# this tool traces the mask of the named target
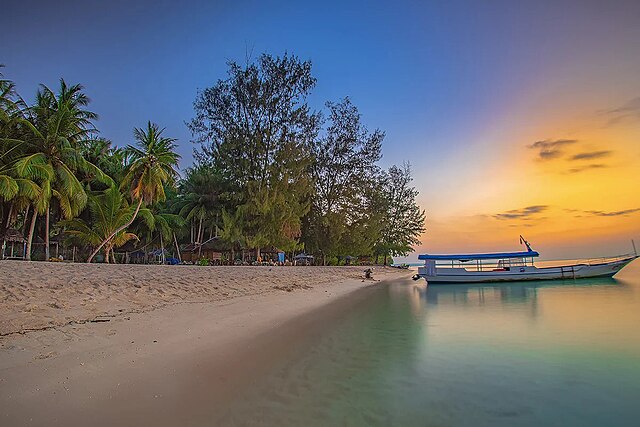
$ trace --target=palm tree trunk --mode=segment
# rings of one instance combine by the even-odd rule
[[[162,230],[159,234],[160,238],[161,252],[161,262],[163,266],[165,263],[165,259],[164,248]]]
[[[182,262],[180,249],[179,247],[175,233],[173,233],[173,236],[176,249],[178,258],[179,261]]]
[[[5,226],[6,230],[7,229],[9,228],[11,224],[11,220],[13,213],[14,202],[12,201],[9,206],[9,209],[7,218]]]
[[[50,223],[50,210],[51,209],[47,208],[45,216],[45,261],[48,261],[50,257],[49,239]]]
[[[199,244],[198,251],[198,255],[199,259],[201,257],[202,243],[202,227],[203,219],[202,214],[200,217],[198,233],[197,240],[198,245]]]
[[[27,260],[31,260],[31,255],[33,236],[34,233],[37,216],[37,212],[34,207],[33,212],[33,214],[31,222],[29,229],[26,252],[26,258]]]
[[[29,222],[28,221],[28,217],[31,205],[28,205],[26,210],[23,223],[22,232],[23,236],[26,236],[28,232],[28,226]]]
[[[91,263],[96,254],[116,235],[131,225],[135,219],[141,207],[143,200],[141,198],[131,219],[125,224],[117,229],[108,236],[92,253],[87,260],[87,263]]]

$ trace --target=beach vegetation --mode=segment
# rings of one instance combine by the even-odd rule
[[[202,266],[225,261],[235,264],[261,263],[285,254],[288,261],[301,252],[315,256],[304,259],[325,265],[346,265],[362,261],[387,263],[388,257],[409,254],[424,231],[425,213],[419,208],[409,165],[382,167],[382,147],[386,134],[380,129],[369,130],[356,104],[348,96],[326,104],[316,111],[308,101],[316,84],[311,62],[290,54],[279,56],[264,54],[244,64],[229,61],[227,75],[196,94],[193,118],[187,122],[195,148],[195,161],[180,174],[176,139],[165,135],[165,129],[152,122],[133,130],[133,144],[102,138],[96,126],[99,117],[89,109],[90,100],[81,84],[68,85],[62,78],[56,91],[41,85],[31,106],[18,95],[14,84],[0,75],[0,235],[9,229],[20,229],[27,238],[25,259],[40,251],[36,258],[50,259],[50,239],[74,248],[72,259],[109,262],[138,260],[148,263],[151,252],[154,260],[164,263],[168,252],[181,261],[184,251],[189,252],[191,261]]]

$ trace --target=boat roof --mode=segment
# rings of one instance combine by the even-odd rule
[[[418,260],[448,260],[467,261],[472,260],[495,259],[520,258],[538,257],[539,253],[535,251],[527,251],[523,252],[514,252],[492,253],[462,254],[442,254],[438,255],[432,254],[422,254],[418,256]]]

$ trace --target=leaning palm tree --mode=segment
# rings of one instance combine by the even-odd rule
[[[139,240],[134,233],[127,232],[122,226],[129,223],[134,214],[135,208],[127,204],[126,199],[117,187],[111,187],[100,194],[89,195],[88,206],[90,217],[89,222],[79,218],[59,222],[64,227],[64,231],[70,241],[84,245],[96,246],[108,236],[112,236],[108,243],[103,246],[105,261],[109,263],[110,254],[113,258],[113,250],[131,240]],[[149,217],[150,212],[144,212],[141,217],[147,221],[152,221],[152,217]]]
[[[174,139],[161,136],[165,128],[160,129],[157,124],[148,123],[146,130],[138,128],[134,129],[135,146],[129,145],[125,150],[130,159],[127,172],[120,187],[128,192],[133,202],[137,202],[135,210],[130,220],[116,229],[101,242],[90,255],[87,262],[91,262],[96,254],[116,235],[126,229],[132,224],[141,208],[143,203],[149,204],[165,200],[164,185],[175,181],[178,174],[176,169],[180,156],[174,151],[176,147]]]

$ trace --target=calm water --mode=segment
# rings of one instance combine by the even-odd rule
[[[261,380],[233,406],[223,419],[225,423],[243,425],[311,425],[484,426],[640,426],[640,259],[626,268],[616,279],[529,283],[491,286],[441,285],[427,287],[421,282],[404,282],[382,287],[333,325],[300,355],[288,361]]]

